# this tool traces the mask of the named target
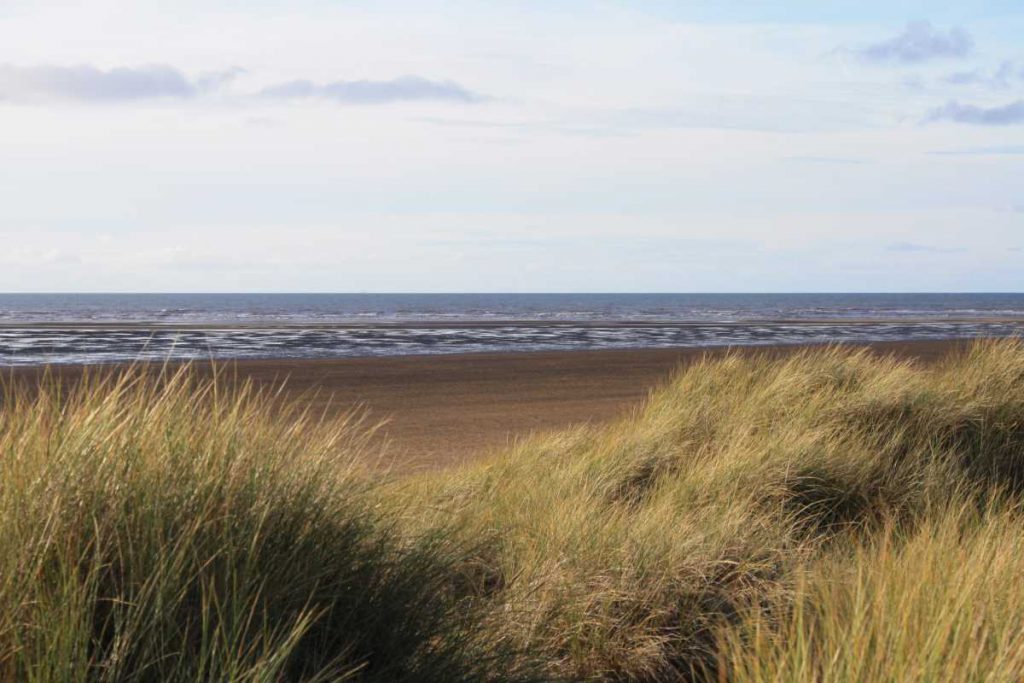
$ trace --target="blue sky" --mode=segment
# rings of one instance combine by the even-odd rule
[[[178,2],[14,2],[0,8],[0,291],[1020,291],[1024,286],[1024,9],[1016,2],[645,2]]]

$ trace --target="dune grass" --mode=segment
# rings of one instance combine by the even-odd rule
[[[530,440],[487,464],[402,483],[402,493],[416,502],[406,508],[438,510],[428,523],[453,523],[468,538],[492,538],[490,555],[480,560],[492,574],[492,628],[544,662],[549,675],[573,679],[660,680],[732,678],[740,664],[721,658],[722,644],[737,642],[721,630],[759,615],[762,632],[786,614],[780,608],[797,593],[797,582],[829,557],[839,562],[886,533],[895,552],[918,528],[964,507],[1013,506],[1024,479],[1024,348],[1014,342],[979,344],[943,363],[928,367],[841,349],[805,351],[783,360],[739,356],[689,367],[633,416],[609,427],[577,430]],[[995,516],[984,523],[1008,534],[1024,534],[1007,516]],[[976,589],[993,600],[1000,599],[978,574]],[[908,657],[926,642],[906,643]]]
[[[1016,507],[997,504],[994,509],[951,508],[910,532],[891,529],[803,568],[790,595],[772,596],[767,603],[721,631],[719,638],[722,679],[738,681],[1018,681],[1024,678],[1024,519]]]
[[[69,394],[50,381],[38,393],[7,385],[0,425],[0,680],[79,681],[477,680],[494,670],[493,647],[482,649],[469,626],[472,608],[462,604],[461,573],[455,566],[463,554],[443,533],[397,534],[393,520],[381,516],[373,484],[356,466],[366,454],[366,431],[350,420],[327,425],[295,412],[273,410],[270,399],[243,385],[225,395],[218,382],[198,382],[186,368],[157,375],[136,370],[117,377],[88,377]]]
[[[979,344],[929,367],[840,348],[807,350],[783,359],[738,355],[691,366],[653,394],[642,409],[614,424],[530,438],[481,463],[413,478],[375,473],[358,467],[373,453],[361,424],[324,422],[283,409],[249,387],[196,381],[187,368],[159,377],[140,372],[88,380],[68,394],[51,382],[38,392],[6,388],[0,418],[0,677],[6,680],[750,680],[1019,680],[1024,672],[1024,510],[1024,345],[1006,340]]]

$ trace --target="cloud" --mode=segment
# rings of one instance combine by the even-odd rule
[[[966,250],[962,248],[945,248],[908,242],[895,242],[886,247],[886,251],[910,253],[958,253]]]
[[[202,91],[211,91],[219,89],[225,86],[238,77],[247,73],[246,69],[237,66],[224,70],[207,72],[200,75],[196,82],[197,88]]]
[[[1011,61],[1005,61],[989,75],[980,69],[956,72],[950,74],[941,79],[943,83],[954,85],[979,85],[998,88],[1005,88],[1010,86],[1015,79],[1024,79],[1024,70],[1018,69]]]
[[[986,82],[988,78],[978,69],[970,71],[955,72],[942,78],[942,82],[954,85],[971,85]]]
[[[423,243],[434,246],[500,249],[551,251],[560,249],[571,250],[590,249],[604,252],[625,254],[637,252],[643,254],[730,252],[751,252],[760,250],[760,244],[752,241],[714,238],[693,238],[666,236],[633,236],[628,238],[595,236],[588,239],[585,246],[578,239],[570,237],[507,236],[499,237],[476,237],[429,239]]]
[[[789,156],[783,158],[788,161],[792,162],[814,164],[839,165],[865,165],[873,162],[864,159],[849,157],[810,156]]]
[[[867,61],[882,63],[901,63],[905,64],[918,63],[941,58],[963,58],[970,54],[974,45],[972,37],[962,27],[953,27],[947,33],[937,30],[927,21],[909,22],[902,33],[890,39],[866,46],[855,51],[861,58]]]
[[[183,270],[187,271],[198,270],[202,271],[211,270],[241,270],[271,265],[273,258],[269,258],[264,261],[250,260],[240,255],[176,245],[110,255],[99,261],[109,265],[158,269]]]
[[[943,121],[979,125],[991,126],[1010,125],[1024,122],[1024,100],[1018,100],[1005,105],[986,108],[973,105],[961,104],[955,101],[950,101],[941,107],[933,109],[926,117],[925,122]]]
[[[999,145],[995,146],[975,147],[950,150],[938,150],[929,152],[929,154],[936,155],[962,156],[983,155],[1024,155],[1024,145]]]
[[[35,267],[43,265],[53,265],[77,263],[79,261],[78,257],[54,248],[17,247],[0,252],[0,264],[15,267]]]
[[[0,63],[0,102],[30,102],[65,101],[95,103],[111,103],[155,99],[193,99],[219,90],[247,71],[238,67],[204,73],[192,79],[171,65],[157,64],[134,67],[120,67],[104,70],[91,65],[67,66],[38,66],[26,67]],[[337,81],[321,84],[301,79],[270,86],[259,93],[262,97],[278,99],[323,98],[351,104],[374,104],[420,100],[442,100],[462,102],[475,102],[486,99],[449,80],[435,81],[416,76],[404,76],[389,80],[367,80]]]
[[[296,80],[267,87],[260,94],[264,97],[277,99],[324,98],[348,104],[381,104],[404,101],[423,100],[442,100],[468,103],[480,101],[485,98],[450,80],[434,81],[411,75],[388,80],[377,80],[335,81],[319,85],[308,80]]]
[[[191,98],[208,88],[220,85],[236,75],[234,71],[209,74],[203,80],[193,81],[172,66],[157,64],[135,67],[119,67],[104,71],[92,65],[23,67],[7,64],[0,66],[0,100],[18,102],[46,100],[66,100],[84,102],[113,102],[159,98]]]

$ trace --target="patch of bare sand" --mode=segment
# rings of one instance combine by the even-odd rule
[[[245,360],[222,364],[223,375],[247,378],[265,387],[285,383],[284,398],[303,402],[315,412],[342,413],[359,406],[369,411],[371,421],[388,420],[379,437],[388,441],[388,466],[410,471],[452,466],[501,447],[516,436],[560,428],[575,424],[610,420],[639,405],[653,387],[666,380],[676,368],[707,356],[722,356],[728,349],[675,348],[655,349],[472,354],[317,360]],[[875,352],[928,361],[942,357],[964,342],[933,341],[880,343],[869,345]],[[735,347],[735,352],[785,355],[805,346]],[[83,368],[72,366],[55,370],[65,381],[74,382]],[[31,380],[42,374],[39,368],[16,368],[8,373]],[[200,372],[210,372],[210,364],[197,363]]]

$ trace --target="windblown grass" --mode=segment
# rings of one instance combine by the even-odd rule
[[[406,483],[404,494],[439,512],[434,519],[454,524],[468,539],[492,538],[490,555],[480,560],[491,574],[492,628],[544,662],[550,675],[572,679],[661,680],[730,678],[742,668],[735,658],[756,651],[732,647],[733,657],[723,661],[724,628],[755,617],[762,630],[782,625],[783,607],[798,591],[797,580],[856,554],[860,545],[885,536],[894,554],[929,524],[941,529],[953,509],[990,506],[997,495],[1010,507],[1024,483],[1024,348],[1017,342],[979,344],[943,363],[927,367],[843,349],[809,350],[783,360],[737,356],[688,368],[629,419],[607,428],[582,429],[528,441],[488,464]],[[1008,515],[993,515],[978,524],[1024,541],[1024,529]],[[975,593],[997,600],[977,572]],[[902,641],[908,657],[929,643]],[[922,576],[937,579],[947,566],[940,563]],[[980,620],[1007,613],[978,611]],[[933,592],[926,586],[916,596],[927,600]],[[981,669],[995,663],[981,656]]]
[[[1018,681],[1024,679],[1024,519],[1019,510],[998,507],[994,510],[951,509],[906,534],[892,528],[841,553],[832,553],[802,570],[791,595],[773,596],[762,609],[748,613],[739,623],[725,628],[720,635],[722,680],[749,681]]]
[[[196,383],[187,370],[155,380],[134,372],[119,380],[89,381],[64,397],[52,385],[36,395],[7,390],[0,426],[0,678],[36,680],[505,680],[534,677],[546,680],[1019,680],[1024,672],[1024,511],[1024,345],[1007,341],[981,344],[929,367],[837,348],[803,351],[783,360],[735,356],[686,368],[633,415],[613,425],[576,429],[526,440],[484,463],[430,475],[385,478],[357,469],[369,446],[358,424],[320,424],[306,416],[271,410],[269,400],[242,386],[225,395],[216,383]]]
[[[157,377],[139,370],[116,377],[88,377],[67,396],[51,381],[38,394],[7,386],[0,423],[0,680],[77,681],[477,680],[494,666],[467,627],[469,608],[460,602],[454,550],[440,533],[396,534],[393,521],[381,517],[372,483],[355,468],[366,449],[366,431],[349,422],[322,425],[304,415],[270,410],[269,398],[244,385],[226,395],[217,382],[196,382],[186,368]]]

